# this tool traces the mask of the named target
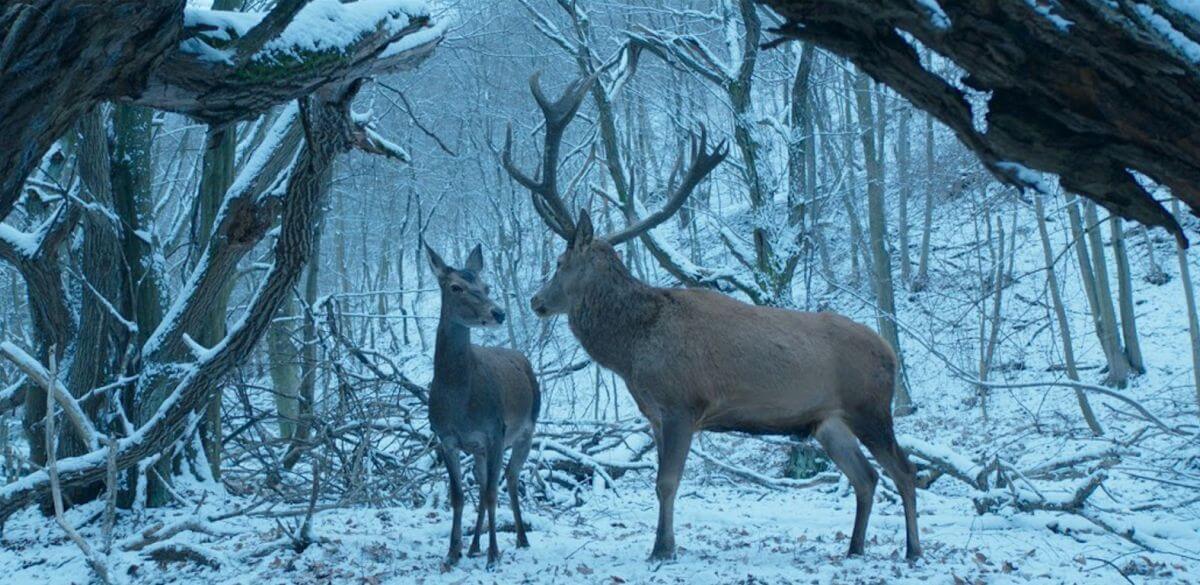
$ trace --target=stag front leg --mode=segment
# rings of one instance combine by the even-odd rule
[[[675,555],[675,544],[673,526],[674,502],[692,440],[693,428],[689,421],[668,418],[662,421],[656,434],[658,455],[658,471],[656,487],[659,504],[659,516],[655,543],[649,560],[656,561],[672,559]]]
[[[453,512],[453,517],[449,551],[445,561],[446,568],[452,566],[460,560],[462,544],[461,539],[462,518],[464,501],[461,466],[459,460],[459,453],[457,449],[442,446],[438,449],[449,474],[449,494]]]

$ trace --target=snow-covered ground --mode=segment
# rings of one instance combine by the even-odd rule
[[[1116,566],[1138,581],[1160,579],[1166,582],[1193,582],[1200,578],[1200,564],[1177,557],[1133,552],[1122,538],[1094,533],[1085,522],[1050,515],[978,516],[965,498],[922,492],[920,506],[925,557],[912,565],[903,559],[903,519],[898,500],[889,494],[877,497],[864,558],[845,557],[854,509],[853,498],[844,485],[787,492],[769,492],[721,481],[689,481],[681,490],[676,519],[679,554],[677,561],[659,564],[646,561],[654,533],[656,504],[651,483],[639,479],[591,498],[581,508],[557,509],[531,504],[531,549],[515,550],[512,532],[500,533],[502,559],[494,573],[485,571],[483,558],[466,558],[450,572],[441,571],[450,519],[446,509],[361,509],[318,512],[314,519],[314,533],[325,540],[299,554],[283,547],[257,557],[265,545],[278,541],[280,534],[273,520],[230,519],[212,525],[234,536],[212,536],[187,533],[171,539],[220,562],[218,569],[191,561],[154,561],[135,553],[117,553],[113,567],[119,575],[141,582],[312,583],[623,583],[1061,583],[1121,581]],[[86,583],[88,572],[74,545],[33,510],[16,517],[6,532],[0,570],[8,583]],[[199,510],[156,512],[144,522],[167,524],[228,509],[228,504],[215,499]],[[70,512],[72,521],[81,522],[99,510],[91,506]],[[81,531],[94,542],[99,541],[99,523],[93,522]],[[501,525],[512,525],[506,510],[501,510]]]
[[[801,489],[769,489],[691,456],[676,510],[677,561],[659,564],[646,561],[653,539],[657,504],[650,470],[630,471],[612,485],[576,491],[531,489],[524,501],[533,548],[517,551],[511,530],[500,535],[502,558],[495,572],[485,571],[483,558],[466,558],[450,571],[441,570],[451,520],[441,485],[436,485],[421,508],[350,506],[316,512],[312,532],[318,542],[297,553],[287,540],[300,519],[256,514],[205,522],[211,534],[187,531],[143,550],[125,550],[146,528],[226,515],[251,503],[211,485],[182,485],[178,494],[192,506],[121,513],[109,562],[114,577],[121,582],[162,583],[1032,583],[1200,582],[1200,454],[1188,332],[1171,240],[1156,234],[1157,260],[1173,278],[1158,287],[1145,282],[1145,247],[1140,237],[1131,239],[1139,331],[1149,371],[1121,392],[1160,418],[1173,432],[1166,432],[1117,400],[1090,395],[1107,435],[1093,438],[1083,423],[1070,388],[1040,385],[990,390],[984,420],[975,388],[951,370],[975,371],[980,282],[962,277],[972,269],[973,232],[944,217],[937,220],[933,285],[925,294],[899,296],[909,383],[921,410],[897,422],[903,444],[920,445],[965,467],[999,460],[1021,471],[1075,455],[1110,451],[1121,455],[1079,513],[1019,510],[1006,487],[986,494],[946,475],[918,494],[924,557],[912,565],[903,559],[903,516],[889,480],[880,481],[864,558],[846,558],[855,501],[846,481]],[[990,382],[1017,384],[1064,380],[1056,326],[1048,310],[1039,240],[1027,215],[1016,236],[1015,284],[1005,291],[1003,333]],[[55,524],[32,509],[11,518],[0,541],[0,571],[5,583],[86,583],[90,574],[78,550]],[[1069,250],[1058,262],[1084,382],[1098,383],[1103,362]],[[764,477],[779,477],[784,450],[780,445],[742,437],[709,435],[698,442],[706,454]],[[1044,477],[1009,478],[1018,492],[1047,501],[1066,500],[1094,468],[1095,460]],[[571,419],[568,402],[593,396],[594,372],[586,370],[547,386],[546,419]],[[99,503],[68,511],[67,517],[93,546],[102,546]],[[844,291],[833,296],[837,309],[866,324],[875,322],[869,304]],[[541,355],[539,361],[568,364],[582,357],[562,327],[556,346],[566,352],[558,362]],[[410,360],[413,380],[428,380],[428,357]],[[976,500],[988,494],[1002,502],[983,515],[976,511]],[[1056,247],[1065,245],[1065,221],[1050,224]],[[635,412],[624,391],[619,391],[623,418]],[[501,497],[500,524],[512,526],[505,498]],[[473,519],[473,498],[465,516]]]

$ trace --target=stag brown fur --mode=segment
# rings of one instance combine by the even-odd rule
[[[604,238],[596,239],[586,209],[576,225],[558,188],[558,157],[564,132],[596,79],[592,76],[570,83],[557,101],[546,99],[536,73],[530,80],[531,91],[545,119],[541,178],[535,181],[513,165],[510,129],[500,158],[509,175],[532,192],[535,209],[552,231],[569,241],[553,277],[530,302],[538,315],[567,314],[571,329],[588,353],[600,364],[619,374],[650,424],[658,452],[659,521],[652,559],[674,556],[673,510],[675,497],[694,433],[703,430],[814,436],[854,486],[857,506],[849,553],[861,554],[878,476],[859,448],[860,440],[894,480],[901,495],[906,521],[907,557],[919,557],[914,468],[895,440],[891,410],[897,359],[889,345],[870,329],[832,313],[807,313],[750,305],[708,290],[653,288],[633,278],[614,250],[615,245],[643,235],[679,210],[693,190],[728,154],[724,142],[709,151],[705,129],[692,141],[691,162],[681,176],[658,211],[640,219],[626,206],[627,226]]]
[[[674,556],[673,512],[674,500],[694,432],[706,430],[789,435],[814,436],[852,483],[858,503],[849,554],[861,554],[878,475],[857,446],[860,440],[894,480],[901,495],[906,517],[908,558],[920,555],[916,516],[914,468],[896,442],[890,408],[897,360],[890,346],[872,330],[834,313],[809,313],[750,305],[710,290],[655,288],[634,279],[608,241],[593,239],[591,222],[585,211],[551,281],[530,302],[538,315],[567,314],[570,328],[587,352],[601,365],[619,373],[652,428],[658,450],[659,522],[652,559]]]
[[[529,453],[540,407],[540,390],[529,361],[519,352],[506,348],[477,346],[471,343],[470,328],[499,326],[505,315],[489,297],[489,288],[482,280],[483,263],[482,250],[478,245],[469,256],[464,269],[451,268],[431,249],[427,249],[431,266],[440,286],[442,304],[434,357],[434,375],[429,394],[429,415],[431,427],[439,442],[439,452],[448,471],[453,520],[447,566],[455,564],[461,556],[461,527],[464,501],[459,453],[466,450],[474,456],[474,472],[480,491],[474,534],[468,554],[478,555],[485,511],[488,519],[488,568],[493,567],[499,555],[495,529],[495,512],[500,471],[504,450],[512,448],[508,464],[504,469],[516,531],[518,549],[529,546],[519,505],[518,476]]]

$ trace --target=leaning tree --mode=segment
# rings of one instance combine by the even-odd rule
[[[225,375],[247,359],[292,290],[312,252],[337,156],[353,149],[403,159],[404,153],[376,133],[368,116],[352,114],[351,103],[368,77],[416,67],[438,46],[444,31],[421,4],[407,0],[280,0],[266,13],[239,13],[185,7],[185,0],[19,1],[0,8],[0,216],[0,258],[20,272],[26,286],[34,344],[33,355],[9,341],[0,344],[0,352],[24,374],[25,382],[0,391],[0,409],[24,402],[30,445],[42,444],[35,432],[46,411],[47,391],[68,422],[63,434],[75,448],[56,464],[63,490],[93,487],[120,468],[149,480],[153,466],[195,435],[203,411]],[[220,183],[208,228],[196,237],[202,246],[180,291],[172,297],[142,293],[153,251],[138,250],[146,238],[137,225],[139,200],[131,200],[119,166],[137,156],[137,141],[109,140],[100,105],[112,101],[114,125],[125,107],[136,106],[183,114],[208,125],[210,137],[274,109],[248,154]],[[211,340],[200,335],[217,311],[241,260],[259,244],[270,247],[271,263],[240,317]],[[44,467],[0,489],[0,524],[15,511],[49,493],[51,473]],[[78,168],[78,185],[59,185],[45,179],[59,162],[63,143],[69,145]],[[22,209],[26,230],[9,218],[24,200],[55,206],[41,214]],[[70,265],[64,243],[77,236],[83,251],[78,266]],[[218,163],[219,139],[207,143],[205,165]],[[44,364],[57,362],[64,377],[49,376]],[[159,311],[145,311],[138,304],[161,303]]]
[[[1037,188],[1038,175],[1030,169],[1058,174],[1063,187],[1100,203],[1116,215],[1169,230],[1182,244],[1187,242],[1176,220],[1147,190],[1136,174],[1167,188],[1196,213],[1200,212],[1200,9],[1183,0],[1031,0],[1027,1],[927,0],[762,0],[786,20],[775,31],[781,40],[796,39],[822,46],[850,61],[947,125],[996,177],[1015,186]],[[962,85],[987,94],[984,128],[975,124],[976,112],[961,88],[921,65],[917,44],[930,48],[963,70]]]

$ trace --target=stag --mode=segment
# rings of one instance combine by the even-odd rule
[[[920,557],[915,491],[915,469],[895,439],[891,409],[897,360],[892,348],[874,331],[837,314],[804,312],[750,305],[711,290],[652,287],[634,278],[613,247],[640,235],[669,218],[727,154],[724,143],[709,151],[704,131],[692,143],[690,165],[660,211],[641,219],[626,214],[630,226],[606,237],[594,237],[592,221],[585,209],[575,224],[559,192],[556,180],[559,144],[593,79],[576,80],[557,101],[546,100],[535,75],[529,84],[546,121],[541,180],[535,181],[516,168],[511,159],[511,131],[502,154],[502,163],[514,179],[532,191],[535,207],[550,228],[568,242],[551,279],[531,300],[531,307],[541,318],[565,313],[571,330],[588,354],[599,364],[620,374],[642,414],[649,420],[657,450],[658,525],[651,560],[670,559],[675,553],[673,522],[674,501],[694,433],[701,431],[813,436],[852,483],[856,498],[856,514],[848,554],[861,555],[878,476],[858,446],[864,444],[899,488],[905,515],[908,559]]]
[[[434,374],[429,393],[429,416],[431,428],[438,439],[440,455],[449,473],[449,488],[454,517],[446,566],[457,564],[461,556],[461,530],[464,499],[459,454],[465,450],[474,456],[474,473],[480,492],[474,533],[468,555],[478,555],[485,511],[488,519],[488,568],[493,568],[499,556],[495,528],[495,513],[499,478],[504,451],[511,447],[511,455],[504,470],[516,531],[518,549],[529,546],[519,506],[518,476],[531,448],[533,434],[540,409],[540,389],[529,361],[519,352],[505,348],[476,346],[471,343],[471,328],[500,326],[506,315],[489,297],[489,287],[482,281],[483,259],[481,247],[476,245],[462,269],[449,267],[435,251],[427,246],[428,258],[441,290],[441,310],[434,355]]]

